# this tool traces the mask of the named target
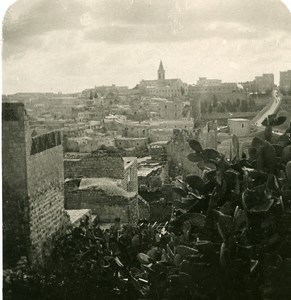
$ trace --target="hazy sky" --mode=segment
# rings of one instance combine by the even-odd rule
[[[166,70],[166,78],[179,78],[188,83],[194,83],[200,75],[227,81],[242,81],[251,80],[257,75],[270,72],[274,73],[277,82],[279,78],[279,71],[291,69],[291,14],[281,1],[276,0],[60,0],[19,0],[9,8],[5,15],[3,29],[3,93],[13,93],[23,91],[74,92],[97,85],[107,84],[127,85],[131,88],[142,79],[155,79],[160,58]]]

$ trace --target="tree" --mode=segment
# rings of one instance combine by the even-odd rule
[[[99,98],[98,97],[97,91],[95,91],[94,96],[95,99]]]
[[[222,102],[218,104],[217,108],[217,112],[225,112],[225,104]]]
[[[90,93],[89,99],[92,100],[93,98],[93,92],[91,90]]]
[[[213,95],[213,108],[216,108],[218,104],[218,101],[216,95]]]
[[[247,100],[243,100],[242,99],[241,104],[240,110],[243,112],[247,112],[249,109]]]
[[[241,100],[237,98],[236,101],[236,105],[238,111],[238,107],[239,108],[241,104]]]
[[[226,109],[229,113],[230,112],[232,111],[232,105],[229,98],[228,100],[227,98],[226,105]]]
[[[256,111],[257,109],[256,104],[254,98],[249,98],[248,104],[250,112],[251,111]]]

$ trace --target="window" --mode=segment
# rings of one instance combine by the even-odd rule
[[[242,128],[244,128],[244,124],[242,122]]]

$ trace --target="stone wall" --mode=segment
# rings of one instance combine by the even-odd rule
[[[131,201],[135,200],[137,196],[136,194],[126,197],[120,195],[116,196],[106,194],[104,191],[96,189],[86,189],[82,190],[78,189],[65,189],[66,209],[90,209],[93,215],[97,215],[100,222],[107,223],[113,222],[116,217],[121,218],[121,221],[126,223],[130,222],[129,205]]]
[[[121,137],[117,137],[115,140],[115,144],[117,148],[125,149],[128,148],[135,148],[144,149],[149,143],[149,137],[133,138],[127,137],[129,138]]]
[[[20,256],[26,256],[31,264],[35,265],[43,263],[47,254],[49,254],[53,244],[54,238],[65,231],[69,221],[64,209],[64,205],[63,182],[64,178],[63,167],[63,152],[61,136],[60,132],[52,132],[32,138],[23,104],[17,103],[8,104],[4,102],[3,107],[3,207],[4,256],[4,260],[12,264],[16,262]]]
[[[29,235],[27,203],[26,164],[26,152],[25,129],[26,119],[24,106],[21,102],[16,104],[2,103],[2,180],[3,188],[2,192],[3,200],[3,258],[4,267],[14,263],[22,256],[27,256],[28,235]]]
[[[215,121],[208,121],[205,126],[197,130],[197,138],[198,140],[201,144],[203,148],[210,148],[217,149],[217,122]]]
[[[68,220],[64,208],[64,191],[63,184],[64,180],[63,157],[63,149],[62,144],[32,155],[28,156],[27,165],[27,183],[29,200],[30,240],[30,244],[31,248],[30,253],[31,259],[36,260],[41,263],[42,259],[49,253],[53,243],[53,241],[57,236],[65,231],[65,227]],[[45,136],[39,136],[45,138]]]
[[[146,201],[140,196],[138,196],[138,215],[139,219],[145,219],[149,220],[150,218],[150,206],[147,201]]]
[[[135,159],[129,164],[131,165],[126,166],[124,172],[124,189],[130,192],[138,192],[138,183],[137,164],[137,159]]]
[[[97,215],[99,220],[106,223],[114,221],[114,218],[119,217],[121,218],[122,222],[128,222],[129,218],[129,209],[128,211],[129,200],[125,198],[117,196],[108,196],[99,191],[93,190],[84,190],[80,191],[77,191],[66,194],[67,202],[66,200],[67,209],[90,209],[93,215]]]
[[[123,161],[122,157],[117,153],[109,154],[105,152],[100,151],[96,151],[96,153],[93,152],[92,154],[82,158],[76,159],[64,159],[64,166],[65,178],[74,178],[81,177],[94,178],[107,177],[119,179],[122,179],[124,170]]]
[[[199,170],[196,163],[190,162],[187,157],[189,153],[193,152],[189,145],[188,140],[193,136],[186,131],[177,129],[173,131],[173,136],[171,141],[167,145],[167,154],[168,168],[169,176],[173,178],[177,176],[182,175],[183,178],[190,174],[195,174],[199,175]]]

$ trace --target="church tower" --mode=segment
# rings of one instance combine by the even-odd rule
[[[159,68],[157,72],[158,72],[158,80],[165,80],[165,72],[162,61],[160,61],[160,63]]]

